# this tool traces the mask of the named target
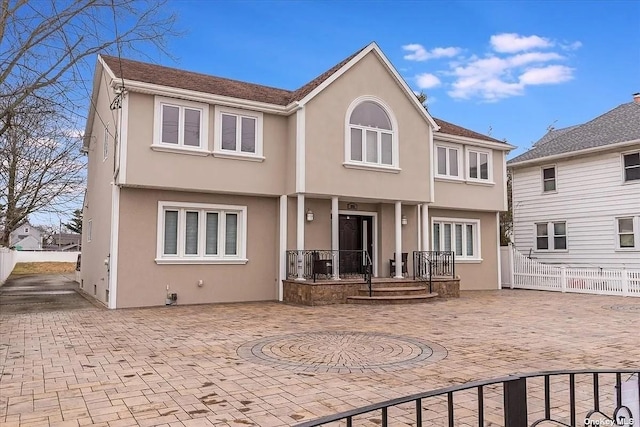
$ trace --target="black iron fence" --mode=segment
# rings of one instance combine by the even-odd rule
[[[532,427],[540,425],[577,426],[625,426],[640,425],[639,413],[633,414],[632,409],[640,407],[640,369],[632,370],[605,370],[553,371],[519,375],[474,382],[416,394],[379,403],[298,424],[297,427],[312,427],[336,423],[350,427],[356,422],[369,423],[374,422],[385,427],[395,418],[389,413],[396,408],[401,414],[398,419],[415,426],[433,425],[454,427],[462,422],[460,418],[465,417],[464,424],[475,425],[484,426],[485,422],[501,420],[506,427]],[[485,392],[497,389],[499,404],[485,396]],[[459,417],[456,411],[456,398],[467,404]],[[474,407],[475,416],[470,416],[469,406]],[[623,381],[628,394],[623,397]]]
[[[455,253],[452,251],[413,251],[413,276],[414,280],[420,279],[424,280],[428,280],[430,293],[432,290],[432,278],[438,276],[455,278]]]
[[[287,279],[311,279],[315,282],[317,278],[326,279],[337,277],[341,279],[362,277],[366,282],[370,284],[372,271],[372,262],[367,250],[291,250],[286,251],[287,267]]]

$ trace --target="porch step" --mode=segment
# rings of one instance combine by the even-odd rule
[[[427,292],[427,288],[423,286],[404,286],[384,287],[380,287],[372,286],[372,296],[398,296],[421,295],[425,295]],[[369,290],[366,288],[362,288],[358,290],[359,296],[369,296]]]
[[[347,297],[347,303],[352,304],[386,305],[391,304],[411,304],[424,303],[439,296],[435,293],[429,293],[431,294],[409,295],[401,295],[379,296],[355,296]]]

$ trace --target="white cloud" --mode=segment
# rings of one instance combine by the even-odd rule
[[[438,86],[442,83],[439,78],[433,74],[429,73],[423,73],[416,76],[416,80],[417,84],[420,89],[428,89],[433,88]]]
[[[444,48],[440,47],[436,47],[429,51],[419,44],[410,44],[402,46],[402,49],[410,53],[404,56],[404,59],[414,61],[425,61],[430,59],[454,57],[460,53],[462,49],[455,47],[448,47]]]
[[[512,53],[536,49],[552,47],[554,43],[548,39],[536,35],[524,36],[514,33],[501,33],[503,34],[492,35],[490,39],[491,46],[496,52],[503,53]]]
[[[521,84],[526,85],[555,84],[565,82],[571,80],[573,77],[573,69],[562,65],[551,65],[540,68],[533,68],[529,69],[519,76],[519,80]]]
[[[559,45],[563,50],[567,51],[571,51],[576,50],[582,47],[582,43],[580,41],[576,41],[574,42],[568,42],[560,43]]]

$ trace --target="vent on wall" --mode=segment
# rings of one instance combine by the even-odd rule
[[[108,304],[109,300],[109,291],[108,288],[105,292],[105,302],[107,302]]]

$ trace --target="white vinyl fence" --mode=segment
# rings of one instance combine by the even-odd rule
[[[510,277],[504,278],[509,281],[508,287],[514,288],[566,292],[585,293],[605,295],[634,296],[640,298],[640,270],[587,268],[574,268],[544,264],[538,261],[529,258],[513,248],[509,255],[512,266]]]
[[[51,251],[17,251],[17,262],[71,262],[75,263],[80,252],[75,251],[71,252]]]
[[[17,261],[17,251],[2,247],[0,250],[0,285],[4,283],[7,278],[13,270]]]

